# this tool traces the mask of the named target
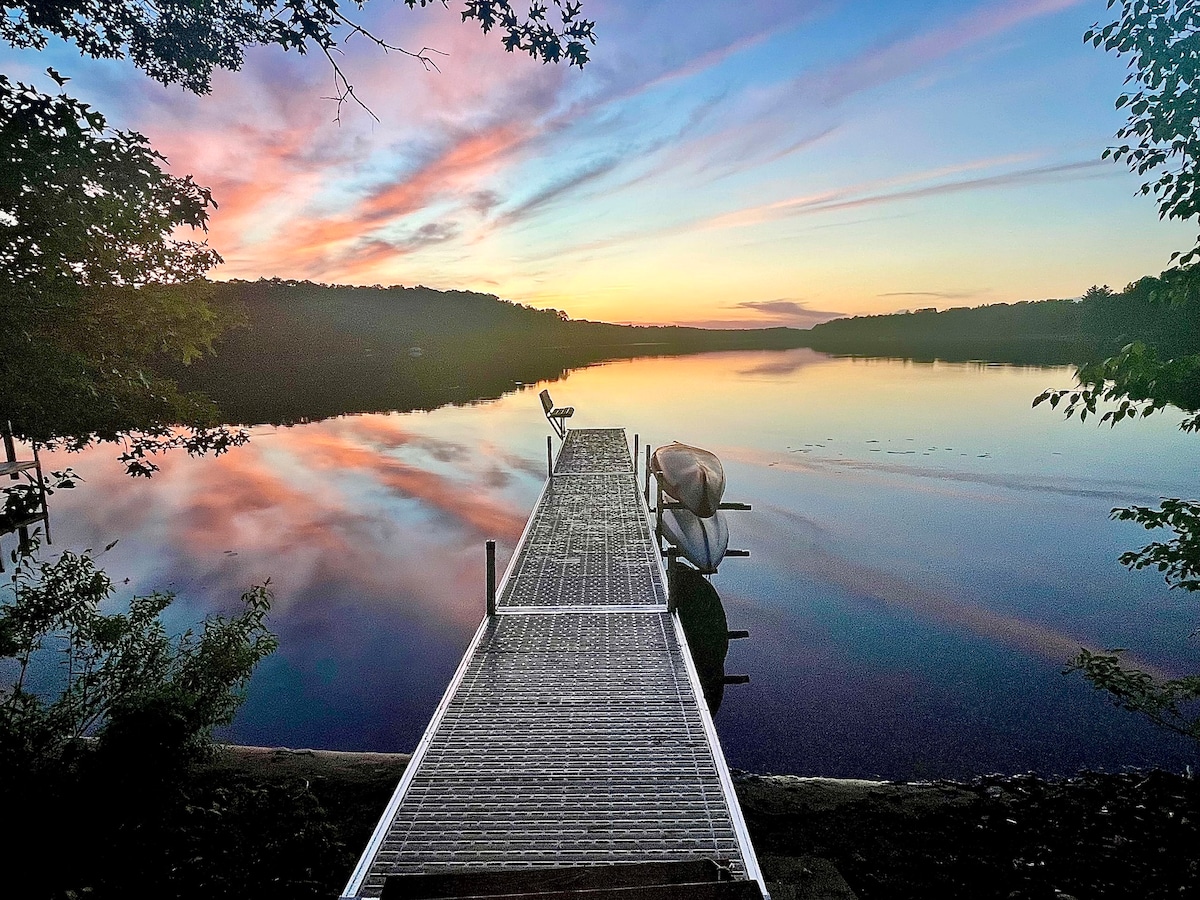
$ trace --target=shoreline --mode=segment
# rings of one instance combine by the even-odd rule
[[[984,898],[1037,897],[1055,898],[1184,896],[1200,889],[1200,778],[1157,770],[1115,773],[1083,773],[1067,778],[1045,778],[1035,775],[981,775],[969,781],[900,782],[787,775],[762,775],[732,769],[733,782],[761,866],[775,900],[883,900],[937,896]],[[340,870],[326,873],[330,883],[347,876],[370,837],[410,758],[410,754],[218,745],[214,759],[202,767],[208,778],[251,785],[279,784],[312,796],[343,848]]]
[[[311,775],[368,779],[393,775],[398,779],[411,759],[411,753],[393,752],[328,750],[312,748],[273,747],[217,743],[216,758],[204,768],[216,771],[255,771],[265,776]],[[760,781],[802,794],[818,808],[826,808],[872,795],[915,794],[931,791],[944,794],[948,786],[968,783],[947,779],[908,781],[765,773],[757,773],[731,768],[732,779],[739,786]]]

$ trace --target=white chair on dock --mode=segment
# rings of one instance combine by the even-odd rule
[[[542,390],[539,395],[545,414],[555,432],[561,439],[565,439],[566,427],[565,420],[574,414],[574,407],[555,408],[548,390]]]

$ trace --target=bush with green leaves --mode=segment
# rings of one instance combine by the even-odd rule
[[[98,566],[92,554],[67,551],[48,561],[30,555],[18,560],[0,602],[0,664],[10,676],[0,695],[0,778],[17,771],[62,763],[84,752],[115,752],[169,768],[194,760],[208,745],[214,728],[232,722],[255,666],[275,649],[277,642],[265,624],[272,597],[266,583],[244,593],[238,613],[207,618],[199,628],[171,637],[161,617],[174,595],[160,592],[130,598],[122,611],[108,611],[116,590],[111,578]]]

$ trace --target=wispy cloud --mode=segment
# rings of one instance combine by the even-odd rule
[[[596,181],[615,169],[625,161],[621,156],[611,156],[596,161],[549,183],[518,204],[502,212],[495,222],[500,225],[514,224],[524,219],[584,186]]]
[[[210,97],[193,98],[120,73],[117,65],[81,63],[73,84],[101,85],[112,97],[85,97],[104,110],[116,103],[121,126],[145,131],[180,173],[191,172],[218,197],[209,240],[228,260],[218,277],[288,276],[333,281],[424,283],[495,290],[506,296],[567,306],[577,297],[581,314],[603,316],[599,306],[645,280],[652,240],[686,235],[671,251],[699,253],[710,266],[725,254],[759,271],[754,295],[779,298],[803,284],[819,310],[880,304],[878,280],[853,297],[833,299],[814,283],[837,279],[780,263],[777,241],[795,241],[798,231],[847,225],[925,197],[1090,176],[1090,161],[1072,169],[1062,148],[1084,143],[1080,136],[1040,133],[1036,148],[1022,138],[990,143],[995,158],[941,168],[929,161],[984,156],[965,129],[938,138],[936,153],[914,132],[893,143],[872,128],[926,127],[927,75],[936,75],[956,126],[965,119],[964,96],[952,77],[970,71],[972,91],[984,77],[1010,80],[1016,70],[1033,82],[1060,62],[1016,62],[1005,48],[1037,46],[1041,20],[1080,5],[1072,0],[980,0],[943,12],[898,4],[871,16],[827,0],[759,0],[746,4],[697,0],[683,16],[673,3],[608,0],[597,13],[604,35],[586,71],[541,65],[502,50],[497,41],[443,11],[371,10],[372,22],[405,46],[434,46],[449,53],[439,74],[357,45],[344,61],[357,89],[381,118],[377,123],[355,109],[334,127],[326,63],[260,48],[252,51],[242,72],[221,74]],[[806,323],[805,314],[749,308],[723,309],[710,293],[697,317],[740,316],[743,323]],[[793,227],[746,230],[730,248],[725,230],[789,219]],[[873,225],[871,237],[887,240],[887,229]],[[862,206],[865,216],[833,214]],[[672,292],[656,274],[654,291]]]
[[[946,180],[901,190],[871,190],[888,182],[842,188],[746,208],[714,217],[697,227],[717,229],[752,225],[777,219],[888,204],[962,192],[1020,186],[1094,176],[1095,170],[1103,168],[1112,173],[1112,167],[1105,160],[1093,159],[1067,163],[1029,167],[981,177]],[[933,172],[905,177],[904,181],[917,181],[935,177],[941,173]],[[981,161],[956,168],[960,170],[993,165],[995,161]]]
[[[792,86],[828,105],[837,104],[854,95],[914,73],[941,59],[993,38],[1030,20],[1058,12],[1081,4],[1084,0],[1006,0],[976,8],[941,26],[914,35],[902,36],[878,43],[842,62],[823,70],[800,75]]]
[[[878,297],[913,297],[950,300],[959,300],[972,299],[990,293],[990,289],[977,290],[931,291],[901,291],[885,292],[877,294]]]
[[[746,91],[730,98],[724,115],[730,120],[724,128],[681,143],[663,166],[692,166],[713,172],[717,177],[765,166],[777,160],[807,149],[844,130],[846,114],[838,110],[854,97],[929,69],[951,55],[991,40],[1034,19],[1080,4],[1083,0],[1037,0],[1033,2],[996,2],[968,11],[952,21],[914,34],[894,36],[842,59],[808,69],[765,90]],[[797,135],[797,121],[806,123],[803,130]]]
[[[878,206],[943,194],[1047,182],[1075,177],[1096,176],[1093,170],[1107,166],[1103,160],[1093,160],[1012,170],[994,175],[946,181],[948,176],[1029,160],[1029,153],[1010,156],[980,159],[887,179],[874,180],[751,206],[704,218],[686,218],[663,225],[628,229],[609,236],[555,248],[560,255],[597,251],[648,240],[705,231],[747,227],[780,220],[862,207]],[[887,189],[916,183],[916,187],[897,190]]]
[[[765,324],[779,324],[803,328],[810,327],[815,324],[844,316],[844,313],[810,308],[804,301],[784,298],[760,301],[742,301],[732,305],[731,309],[748,310],[761,316]]]

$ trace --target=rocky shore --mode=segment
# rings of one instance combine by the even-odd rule
[[[734,773],[737,791],[774,900],[929,898],[935,896],[982,898],[1181,898],[1200,894],[1200,781],[1187,775],[1155,772],[1084,773],[1070,779],[1044,779],[1034,775],[986,776],[967,782],[899,783]],[[407,763],[407,755],[224,746],[202,776],[219,789],[260,790],[263,801],[278,806],[293,798],[305,806],[300,821],[330,849],[307,868],[305,885],[330,897],[341,888]],[[295,822],[295,811],[279,810],[279,818]],[[281,871],[276,876],[284,881],[300,873]],[[267,828],[274,817],[257,817]]]

